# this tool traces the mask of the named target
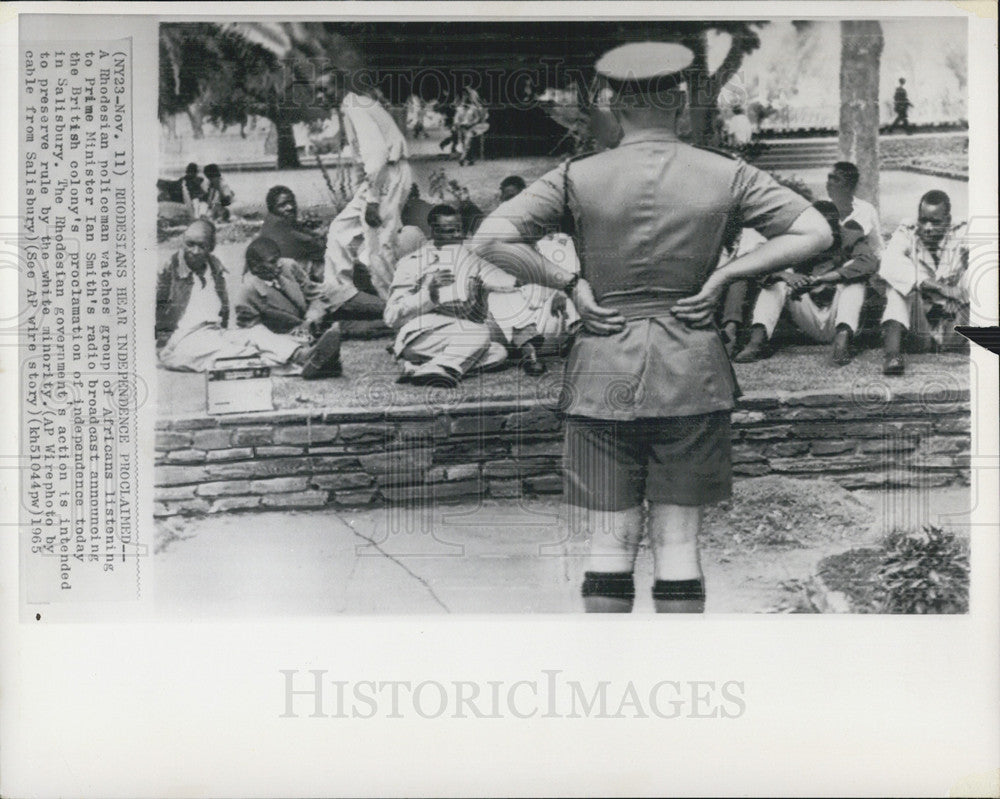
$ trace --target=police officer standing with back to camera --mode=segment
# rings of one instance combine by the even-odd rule
[[[595,66],[614,92],[610,107],[622,133],[616,147],[557,167],[500,207],[482,225],[473,246],[496,263],[537,272],[530,279],[568,292],[586,324],[568,356],[564,382],[566,496],[591,543],[581,591],[587,612],[631,612],[635,593],[633,571],[639,545],[646,536],[655,559],[654,602],[657,612],[704,612],[705,593],[697,542],[704,506],[731,496],[730,416],[738,388],[712,313],[731,281],[775,271],[821,252],[831,244],[830,226],[803,198],[741,160],[680,142],[676,126],[686,104],[681,77],[694,58],[688,48],[672,43],[648,42],[623,45],[605,54]],[[527,246],[571,216],[582,267],[580,278],[557,268]],[[760,247],[716,269],[726,233],[734,227],[753,227],[769,240]]]

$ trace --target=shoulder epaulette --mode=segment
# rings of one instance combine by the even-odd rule
[[[701,144],[692,144],[692,146],[698,149],[714,153],[714,154],[719,155],[731,160],[740,160],[738,156],[729,151],[723,149]]]

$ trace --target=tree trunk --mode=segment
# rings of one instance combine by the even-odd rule
[[[855,163],[860,172],[860,180],[856,194],[879,207],[879,123],[880,119],[879,86],[880,58],[883,47],[882,29],[879,21],[841,21],[840,111],[839,144],[842,159]]]
[[[276,132],[277,146],[277,165],[278,169],[296,168],[300,166],[292,124],[284,119],[274,119]]]
[[[718,93],[713,91],[712,82],[707,63],[707,39],[704,31],[700,31],[685,39],[685,43],[691,50],[694,56],[692,63],[685,74],[689,107],[688,120],[690,127],[690,142],[700,145],[712,144],[714,139],[713,132],[714,120],[718,113],[715,107]]]
[[[185,110],[189,119],[194,139],[201,139],[204,137],[203,124],[203,109],[199,103],[193,103]]]

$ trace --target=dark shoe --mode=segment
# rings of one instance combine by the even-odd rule
[[[765,357],[766,353],[766,344],[759,344],[752,341],[745,348],[735,355],[733,360],[738,363],[751,363]]]
[[[837,331],[833,346],[833,353],[832,358],[835,365],[842,366],[848,364],[853,360],[853,354],[851,348],[851,335],[849,331],[845,330]]]
[[[547,370],[546,365],[538,359],[537,353],[533,345],[528,344],[524,347],[521,365],[523,370],[527,375],[536,377],[545,374]]]
[[[302,378],[307,379],[317,379],[327,377],[339,377],[342,373],[342,368],[340,360],[340,335],[338,327],[331,327],[320,338],[309,351],[305,362],[302,368]]]
[[[905,364],[902,355],[898,354],[887,354],[884,359],[883,374],[889,376],[898,376],[904,374],[905,368]]]
[[[456,388],[460,382],[459,377],[449,370],[443,369],[413,374],[410,379],[410,384],[418,386],[428,386],[442,388]]]

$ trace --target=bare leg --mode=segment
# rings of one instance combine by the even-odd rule
[[[632,609],[634,592],[632,574],[639,543],[642,536],[643,511],[641,507],[620,511],[581,510],[591,542],[583,591],[585,610],[589,613],[629,613]]]
[[[648,533],[654,556],[654,598],[657,613],[704,613],[704,592],[703,579],[698,550],[698,534],[701,526],[702,510],[701,506],[684,506],[661,503],[650,503]]]

